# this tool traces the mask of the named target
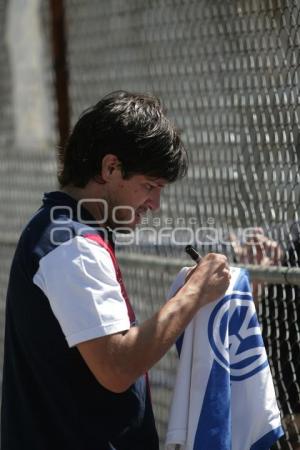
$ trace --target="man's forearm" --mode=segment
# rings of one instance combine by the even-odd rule
[[[111,348],[113,365],[119,373],[121,379],[123,379],[128,388],[137,378],[151,368],[156,362],[160,360],[169,349],[173,345],[177,338],[184,330],[199,308],[198,304],[182,289],[161,308],[154,316],[147,320],[137,327],[133,327],[119,339],[118,338]]]
[[[227,260],[223,255],[211,254],[206,256],[190,275],[184,286],[152,317],[137,327],[132,327],[126,332],[102,337],[78,344],[79,351],[90,369],[98,381],[107,388],[115,392],[123,392],[141,375],[153,366],[167,351],[186,327],[201,306],[219,298],[223,296],[229,284],[230,276]]]

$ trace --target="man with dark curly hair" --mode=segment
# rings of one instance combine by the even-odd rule
[[[46,194],[41,207],[26,226],[18,243],[11,270],[7,299],[2,413],[2,450],[51,450],[55,449],[74,450],[158,450],[159,444],[152,410],[147,372],[167,351],[184,329],[200,307],[221,297],[229,284],[230,275],[226,257],[218,254],[207,255],[197,266],[183,287],[150,318],[138,326],[122,278],[114,250],[113,231],[121,228],[133,230],[147,211],[158,209],[162,188],[185,174],[187,167],[186,152],[177,131],[165,115],[158,99],[147,95],[119,91],[108,95],[83,114],[75,126],[61,155],[59,176],[60,190]]]

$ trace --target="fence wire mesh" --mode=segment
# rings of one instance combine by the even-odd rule
[[[277,264],[298,268],[300,240],[297,223],[300,190],[299,167],[299,135],[300,103],[299,88],[300,4],[298,0],[188,0],[127,0],[89,0],[65,0],[70,104],[73,125],[81,112],[109,91],[120,89],[154,93],[160,97],[182,134],[190,156],[190,166],[186,179],[166,188],[159,213],[142,224],[144,228],[151,227],[129,246],[120,245],[119,251],[127,287],[140,320],[150,316],[164,301],[168,287],[176,271],[175,267],[144,266],[134,261],[134,255],[151,254],[165,261],[174,257],[182,258],[187,240],[197,244],[203,253],[213,250],[225,251],[236,263],[240,258],[229,238],[234,232],[240,245],[244,244],[245,236],[242,229],[261,226],[268,238],[280,243],[283,251]],[[299,287],[280,284],[268,285],[259,286],[257,306],[274,379],[278,399],[287,434],[273,449],[300,449],[300,378]],[[30,208],[46,184],[54,185],[53,154],[44,152],[38,157],[7,151],[13,136],[10,93],[12,89],[7,50],[1,42],[0,87],[0,108],[5,108],[0,126],[1,176],[1,195],[11,210],[7,211],[2,201],[1,214],[4,235],[14,222],[18,231],[23,220],[22,205],[28,215]],[[154,404],[161,442],[164,438],[177,358],[172,350],[151,372]],[[11,186],[12,174],[24,172],[24,166],[29,168],[17,188],[15,197],[6,186]],[[43,1],[41,16],[46,31],[50,22]],[[1,268],[1,293],[5,289],[7,266]],[[11,251],[2,239],[1,253],[5,261]],[[4,24],[6,1],[0,1],[0,21]],[[49,178],[41,175],[46,162],[47,172]],[[7,171],[7,164],[11,165],[11,172]],[[126,259],[130,253],[133,260]]]

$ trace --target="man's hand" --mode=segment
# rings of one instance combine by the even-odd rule
[[[225,294],[230,282],[230,271],[227,258],[224,255],[220,254],[211,253],[202,258],[200,263],[189,273],[186,279],[185,288],[187,294],[193,296],[199,304],[200,307],[212,301],[214,301],[220,298]]]
[[[255,228],[252,235],[248,237],[245,243],[239,243],[235,235],[231,233],[230,238],[232,242],[232,247],[234,251],[237,263],[246,264],[252,264],[261,265],[265,267],[280,265],[283,255],[283,251],[279,243],[266,237],[262,228]],[[260,297],[264,287],[264,283],[253,280],[252,285],[253,298],[255,299],[256,306]]]
[[[245,243],[241,244],[237,239],[235,235],[231,233],[230,238],[237,262],[244,264],[254,264],[266,266],[270,266],[279,265],[283,255],[283,251],[280,244],[266,236],[262,228],[255,228],[252,235],[248,237]]]

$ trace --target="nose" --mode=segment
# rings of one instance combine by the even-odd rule
[[[155,211],[159,209],[160,207],[160,196],[161,194],[160,189],[153,189],[153,190],[150,194],[148,203],[148,207],[152,210]]]

